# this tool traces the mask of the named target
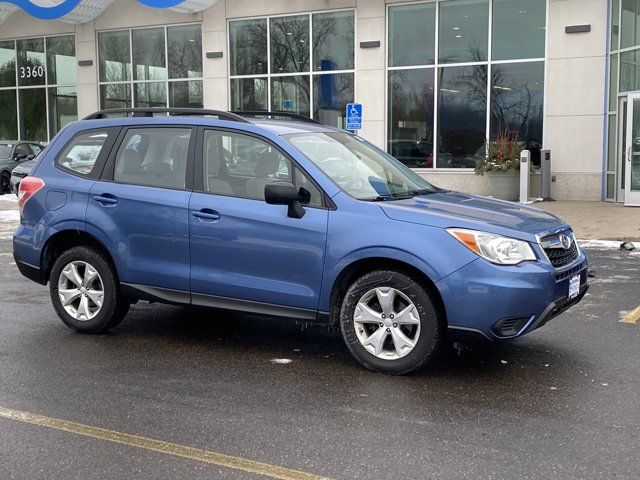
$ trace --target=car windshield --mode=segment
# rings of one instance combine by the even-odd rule
[[[314,133],[294,134],[283,136],[287,140],[325,173],[344,191],[358,200],[391,200],[429,194],[439,190],[398,161],[359,137],[347,133],[337,132],[312,132]]]
[[[12,145],[11,145],[3,144],[5,145],[0,145],[0,159],[7,159],[11,157],[12,147]]]

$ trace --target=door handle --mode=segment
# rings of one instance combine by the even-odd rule
[[[632,152],[632,145],[629,145],[627,149],[627,161],[631,162]]]
[[[118,203],[118,199],[113,196],[108,194],[103,194],[105,195],[97,195],[93,197],[94,200],[99,203],[105,206],[112,205],[114,205]]]
[[[197,218],[203,221],[212,221],[220,219],[220,217],[219,213],[213,210],[209,209],[203,209],[201,210],[192,212],[192,215]]]

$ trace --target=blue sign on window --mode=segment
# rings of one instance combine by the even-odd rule
[[[358,130],[362,129],[362,112],[363,114],[362,104],[356,103],[349,103],[346,107],[346,130]]]

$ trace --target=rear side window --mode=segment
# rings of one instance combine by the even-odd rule
[[[116,182],[158,187],[184,189],[186,185],[186,174],[190,139],[192,130],[188,128],[142,128],[128,130],[116,156],[115,163],[114,178]]]
[[[78,135],[69,143],[58,157],[57,162],[58,165],[81,175],[90,175],[94,168],[97,160],[109,136],[109,132],[96,130]]]

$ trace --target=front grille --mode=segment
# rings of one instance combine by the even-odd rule
[[[540,244],[542,247],[550,262],[554,267],[559,268],[569,264],[575,260],[578,257],[579,253],[575,237],[569,228],[564,230],[555,232],[540,239]],[[568,248],[564,247],[568,239],[571,243]]]
[[[570,263],[575,260],[578,256],[578,251],[575,240],[574,242],[573,240],[570,249],[558,248],[545,248],[545,252],[551,263],[556,268],[564,266]]]

